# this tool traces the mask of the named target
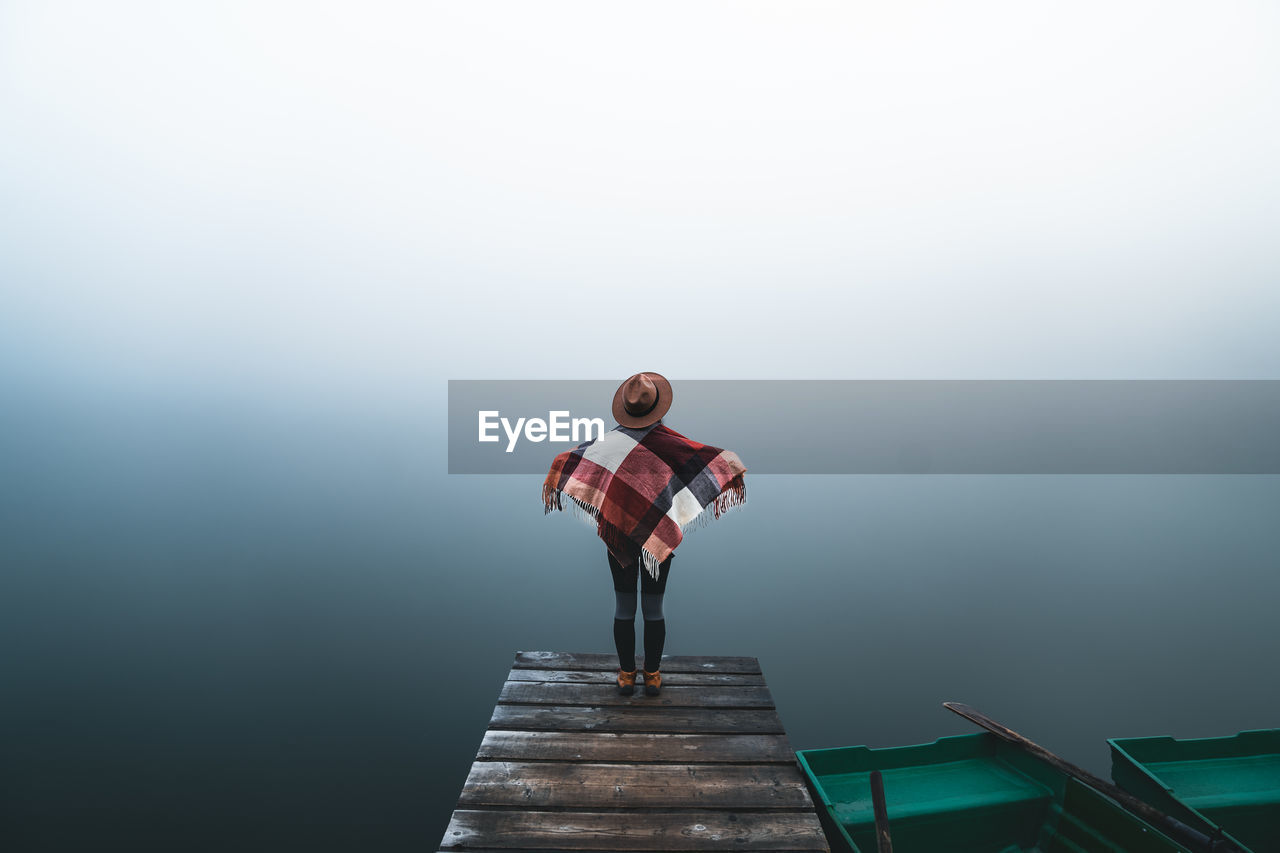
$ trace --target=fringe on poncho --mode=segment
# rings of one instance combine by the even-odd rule
[[[637,550],[646,570],[656,579],[661,565],[682,541],[684,532],[719,518],[726,510],[745,503],[745,467],[734,452],[690,440],[660,422],[640,430],[619,426],[599,438],[557,455],[542,486],[545,512],[564,509],[563,496],[569,496],[572,507],[596,524],[597,533],[623,565],[631,565]]]

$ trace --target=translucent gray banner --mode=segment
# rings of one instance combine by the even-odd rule
[[[1043,380],[672,380],[674,402],[663,423],[692,439],[735,451],[754,474],[1280,474],[1280,380],[1147,381]],[[545,474],[554,455],[615,426],[610,407],[617,380],[450,380],[448,390],[448,461],[450,474]]]

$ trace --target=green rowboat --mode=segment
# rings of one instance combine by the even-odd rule
[[[1277,853],[1280,849],[1280,729],[1245,731],[1230,737],[1178,740],[1168,737],[1110,739],[1113,779],[1118,786],[1177,819],[1210,835],[1217,831],[1251,853]]]
[[[1186,849],[1100,794],[1013,745],[987,733],[942,738],[930,744],[878,749],[863,746],[797,751],[797,755],[833,850],[873,853],[877,848],[870,782],[871,770],[881,770],[894,853],[949,851],[953,853],[1077,853],[1099,851],[1135,853],[1185,853]]]

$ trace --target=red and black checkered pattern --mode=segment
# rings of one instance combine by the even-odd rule
[[[543,484],[543,499],[546,510],[563,509],[562,496],[568,496],[597,522],[597,532],[624,566],[633,563],[637,549],[647,570],[656,577],[659,565],[676,549],[688,527],[719,516],[727,509],[745,502],[744,466],[734,452],[698,443],[659,423],[639,430],[618,426],[604,436],[557,455]]]

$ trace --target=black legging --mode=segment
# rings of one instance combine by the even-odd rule
[[[638,554],[629,567],[623,567],[610,551],[608,560],[613,579],[616,605],[613,627],[614,638],[621,670],[630,671],[635,667],[635,637],[634,620],[637,607],[637,576],[639,581],[640,597],[644,620],[644,670],[651,672],[658,672],[665,640],[665,621],[662,604],[673,555],[659,565],[659,575],[656,580],[644,569]]]

